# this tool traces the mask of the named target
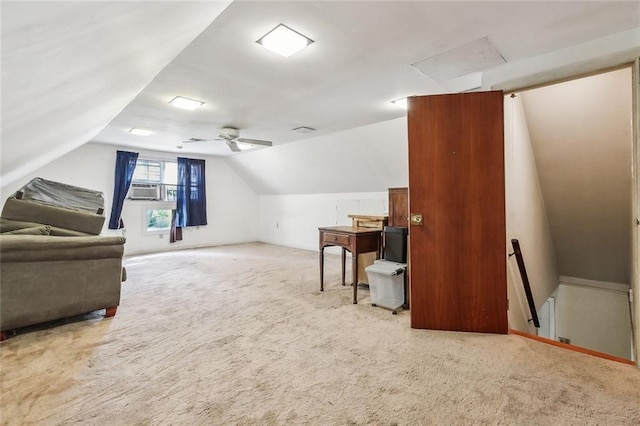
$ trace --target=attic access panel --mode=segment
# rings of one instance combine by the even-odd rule
[[[493,45],[486,36],[480,39],[453,49],[422,60],[411,65],[411,66],[438,83],[449,80],[453,78],[488,69],[506,62],[504,58]]]

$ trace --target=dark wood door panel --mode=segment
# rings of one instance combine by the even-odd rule
[[[408,188],[404,187],[400,188],[388,188],[389,206],[389,218],[388,220],[389,226],[398,227],[408,227]]]
[[[410,98],[408,118],[409,130],[409,199],[410,213],[423,213],[424,224],[410,227],[411,323],[414,328],[507,333],[504,183],[503,99],[501,91],[450,95],[441,95]]]

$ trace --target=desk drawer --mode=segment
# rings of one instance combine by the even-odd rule
[[[370,221],[364,220],[357,220],[355,226],[358,227],[377,229],[383,230],[384,224],[380,221],[374,221],[368,220]]]
[[[330,244],[344,246],[349,246],[349,237],[348,235],[329,233],[324,233],[323,236],[323,242],[327,244]]]

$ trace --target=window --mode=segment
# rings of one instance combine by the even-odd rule
[[[144,159],[138,159],[136,165],[132,181],[132,188],[129,192],[129,199],[143,199],[161,201],[175,201],[177,193],[177,162],[171,161]],[[154,194],[157,186],[159,196],[150,196],[147,194]],[[145,186],[142,190],[135,188],[137,186]]]
[[[133,181],[152,183],[162,183],[162,162],[149,160],[138,159],[136,165],[133,177]]]
[[[171,227],[172,209],[147,209],[146,226],[146,231],[160,231],[169,230]]]
[[[143,233],[165,233],[171,229],[172,211],[175,207],[177,191],[177,162],[169,160],[141,159],[139,158],[136,163],[136,167],[133,175],[132,186],[129,192],[129,198],[135,200],[143,200],[152,203],[142,208]]]

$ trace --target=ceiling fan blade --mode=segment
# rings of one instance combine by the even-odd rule
[[[234,141],[245,143],[256,145],[268,146],[272,146],[272,142],[271,141],[252,139],[242,138],[238,138]]]
[[[234,152],[240,152],[241,150],[238,146],[235,141],[231,140],[226,140],[226,142],[230,149]]]
[[[202,142],[206,142],[219,140],[221,139],[209,139],[195,138],[191,138],[182,142],[185,143],[189,143]]]

